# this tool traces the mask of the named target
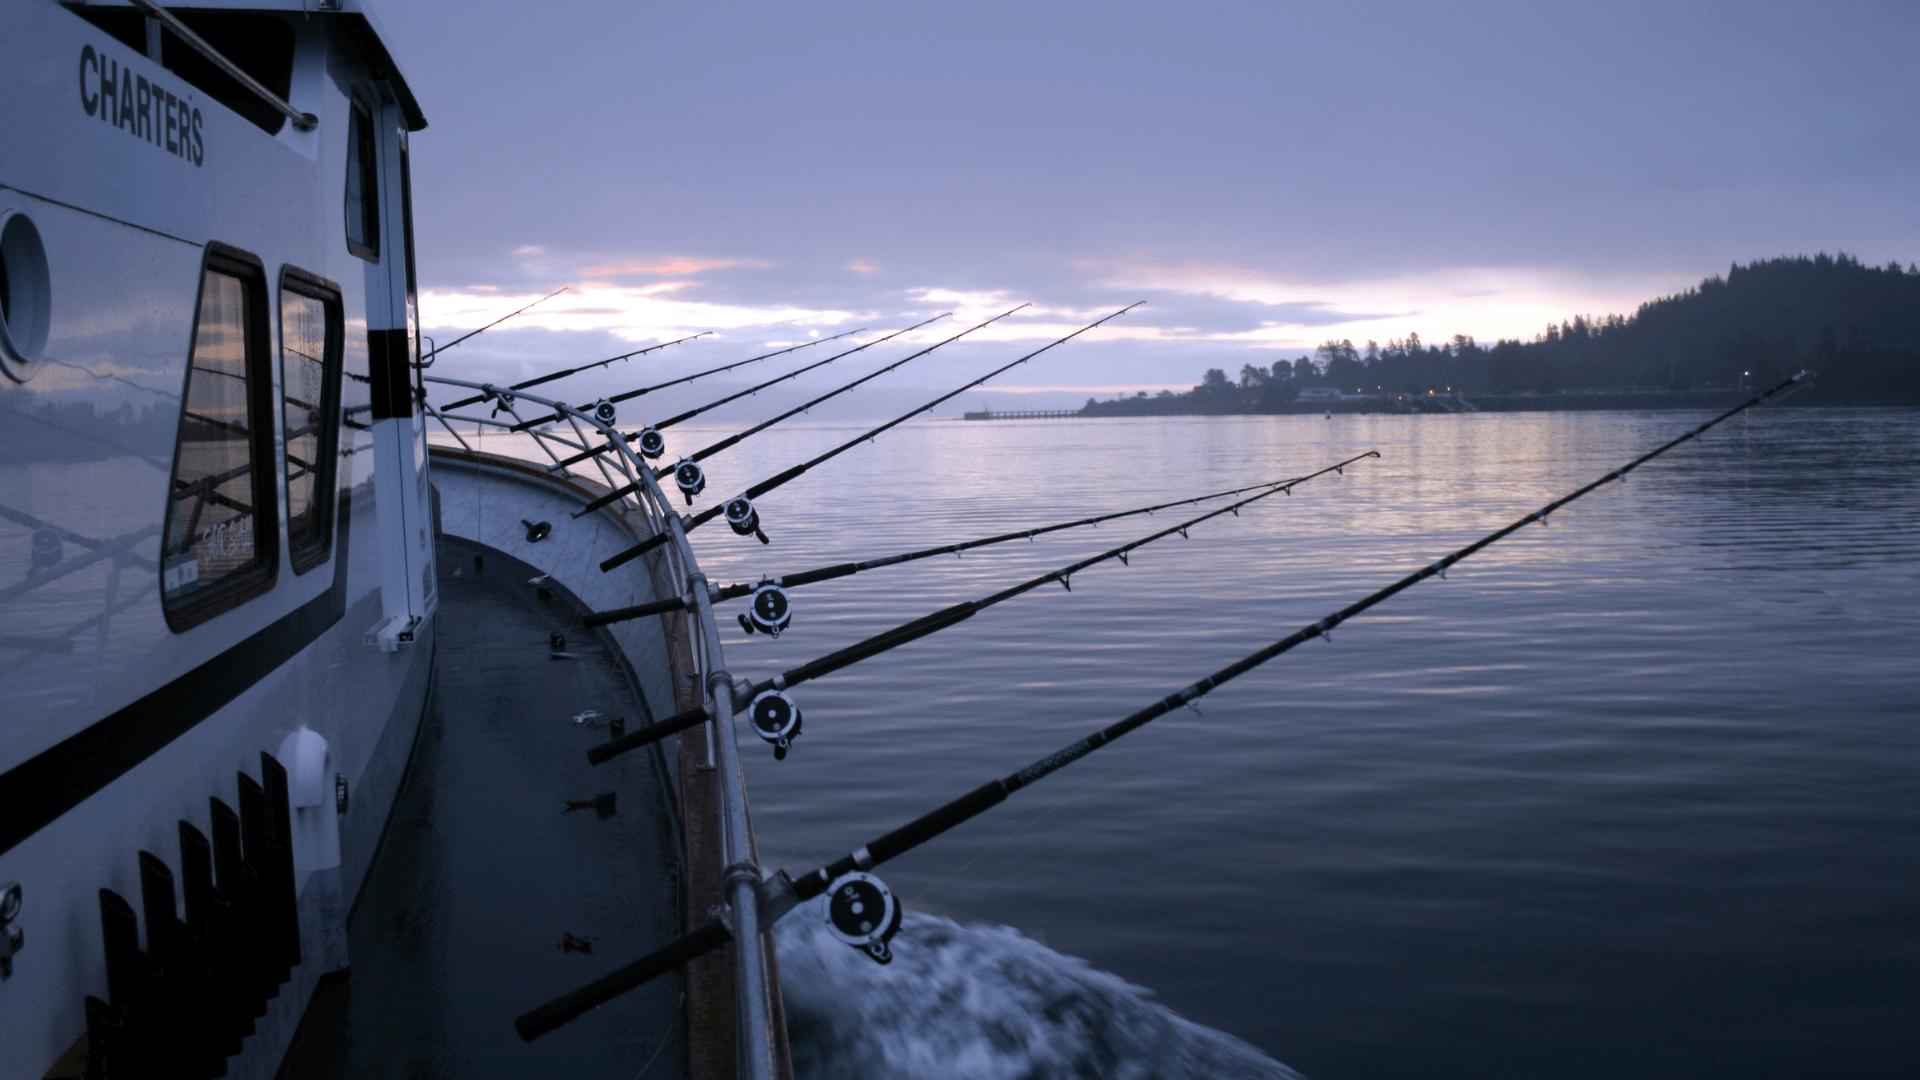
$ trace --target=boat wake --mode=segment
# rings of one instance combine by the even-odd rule
[[[782,986],[797,1077],[993,1080],[1067,1078],[1187,1078],[1254,1077],[1299,1080],[1299,1074],[1230,1035],[1190,1022],[1149,998],[1150,991],[1049,948],[1006,926],[963,926],[948,919],[910,912],[892,944],[895,960],[884,968],[829,935],[817,900],[778,924],[776,934]]]

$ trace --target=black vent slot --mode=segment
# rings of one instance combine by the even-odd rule
[[[217,798],[210,800],[212,838],[189,822],[179,822],[180,874],[154,853],[140,852],[139,867],[147,948],[140,948],[140,923],[131,904],[110,889],[99,890],[109,999],[86,998],[90,1075],[166,1075],[199,1080],[227,1075],[227,1059],[241,1051],[244,1041],[301,959],[285,773],[275,758],[262,753],[263,784],[239,773],[239,813]]]

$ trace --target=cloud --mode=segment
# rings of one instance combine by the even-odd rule
[[[654,261],[640,261],[630,260],[581,268],[577,273],[590,277],[607,277],[631,275],[693,275],[704,271],[744,265],[762,267],[770,264],[753,260],[739,259],[701,259],[681,257]]]
[[[1445,266],[1385,277],[1343,280],[1329,276],[1313,278],[1231,266],[1195,264],[1172,266],[1115,263],[1104,267],[1082,262],[1098,287],[1157,291],[1175,298],[1193,297],[1240,310],[1261,319],[1257,328],[1200,335],[1208,339],[1271,348],[1308,347],[1327,338],[1388,340],[1414,332],[1434,341],[1462,333],[1483,341],[1530,337],[1549,322],[1557,323],[1576,314],[1632,313],[1641,302],[1696,284],[1698,272],[1605,273],[1552,267]]]
[[[679,296],[691,283],[681,281],[642,286],[582,285],[520,315],[502,326],[567,331],[608,331],[629,342],[662,339],[708,330],[722,331],[781,325],[790,333],[813,327],[842,325],[855,317],[849,311],[778,305],[728,304],[705,302]],[[520,295],[495,291],[465,288],[428,290],[420,296],[423,324],[431,330],[468,329],[485,324],[542,296],[538,291]]]

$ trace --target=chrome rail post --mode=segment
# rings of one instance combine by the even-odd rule
[[[772,1080],[773,1070],[770,1010],[766,968],[758,917],[757,888],[762,876],[752,849],[743,778],[735,738],[732,678],[724,667],[707,579],[697,571],[687,579],[697,612],[706,664],[706,685],[716,737],[711,742],[716,754],[716,772],[723,800],[723,829],[726,851],[725,885],[730,907],[728,917],[735,944],[738,1075],[759,1080]]]

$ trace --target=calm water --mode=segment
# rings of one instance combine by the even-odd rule
[[[1246,1041],[1310,1077],[1893,1076],[1920,1061],[1920,413],[1820,410],[1754,414],[1028,790],[881,871],[913,910],[962,924],[1006,925],[1033,940],[1018,946],[1042,966],[1142,987],[1178,1016]],[[762,499],[766,549],[717,525],[693,535],[708,573],[721,582],[865,557],[1301,473],[1370,448],[1383,454],[796,691],[807,718],[792,757],[746,748],[761,851],[770,865],[809,869],[1337,608],[1657,444],[1700,418],[1678,413],[914,423]],[[995,1002],[1031,998],[1033,978],[983,973],[915,995],[903,977],[867,963],[880,1012],[850,996],[863,984],[818,935],[788,933],[799,1052],[822,1072],[861,1055],[868,1072],[1022,1075],[1016,1054],[959,1071],[933,1032],[958,1008],[983,1018],[984,1044],[1106,1038],[1070,1015],[1032,1037],[1010,1032]],[[797,591],[795,627],[778,640],[730,636],[736,675],[763,677],[944,605],[976,597],[1178,520],[1136,519],[877,572]],[[710,495],[722,497],[857,433],[849,423],[779,429],[709,462]],[[844,1046],[853,1020],[886,1028],[879,1062]],[[1069,1051],[1037,1074],[1113,1070]],[[919,919],[900,949],[959,929]],[[740,424],[676,433],[684,451]],[[1008,931],[968,930],[980,941],[1025,942]]]

